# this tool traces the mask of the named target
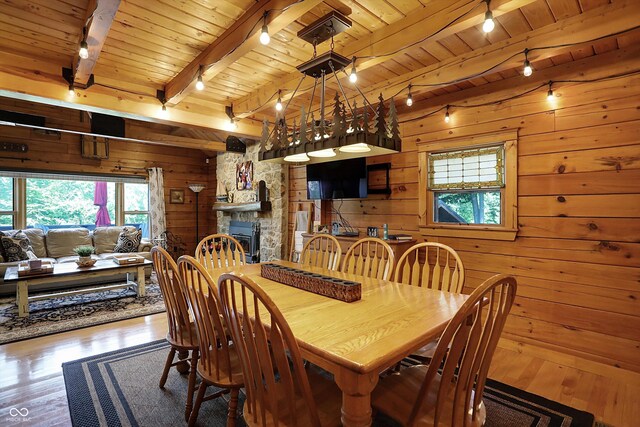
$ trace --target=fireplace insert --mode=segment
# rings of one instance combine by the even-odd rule
[[[246,258],[246,263],[256,263],[260,262],[260,226],[259,222],[253,222],[231,221],[230,223],[229,234],[239,242],[245,252]]]

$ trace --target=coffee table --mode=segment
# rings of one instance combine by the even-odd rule
[[[137,290],[137,296],[145,296],[145,277],[144,268],[152,264],[149,260],[137,264],[121,265],[117,264],[112,260],[98,260],[92,267],[80,268],[74,262],[55,264],[52,273],[29,276],[18,276],[18,267],[11,267],[6,270],[4,282],[9,283],[16,282],[16,301],[19,317],[27,317],[29,313],[29,302],[78,294],[133,287]],[[127,277],[126,283],[113,285],[98,286],[70,291],[32,296],[28,295],[30,285],[60,283],[82,276],[82,278],[100,278],[118,273],[126,273]],[[137,282],[132,279],[131,274],[136,274]],[[93,286],[90,283],[84,286]]]

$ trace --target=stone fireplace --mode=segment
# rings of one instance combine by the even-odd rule
[[[288,165],[259,162],[258,157],[259,143],[254,143],[248,146],[245,154],[227,152],[217,155],[216,174],[218,182],[222,182],[231,194],[234,203],[251,202],[256,201],[256,190],[260,180],[265,180],[268,193],[268,199],[271,203],[272,209],[266,212],[237,212],[229,213],[217,212],[217,233],[230,234],[231,221],[239,221],[259,224],[259,239],[260,261],[268,261],[278,259],[285,259],[288,214]],[[236,190],[236,165],[247,161],[253,161],[253,188],[249,190]]]

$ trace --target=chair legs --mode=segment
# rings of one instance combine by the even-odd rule
[[[188,426],[193,427],[196,423],[201,404],[204,398],[205,393],[208,386],[203,380],[198,389],[198,393],[194,405],[193,409],[191,411],[188,421]]]
[[[239,388],[233,388],[230,392],[230,400],[228,404],[228,413],[227,426],[231,427],[235,427],[236,423],[237,411],[238,402]]]
[[[159,385],[160,389],[164,388],[168,375],[170,369],[173,363],[173,361],[176,351],[176,349],[172,347],[167,357],[162,376],[161,377]]]
[[[191,356],[191,366],[189,374],[188,386],[187,399],[185,411],[185,421],[189,421],[189,418],[191,414],[193,405],[193,395],[195,390],[195,386],[197,374],[197,365],[199,357],[199,349],[193,349]]]

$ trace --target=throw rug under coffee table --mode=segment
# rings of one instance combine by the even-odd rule
[[[0,344],[4,344],[36,337],[58,333],[131,318],[144,316],[166,311],[160,289],[154,273],[146,283],[146,296],[138,297],[134,289],[121,289],[85,294],[81,294],[33,302],[30,303],[30,316],[19,318],[15,295],[0,298]]]
[[[62,364],[72,424],[76,427],[135,425],[146,426],[174,426],[185,425],[184,412],[188,376],[178,374],[173,368],[170,372],[164,391],[157,386],[169,349],[167,341],[161,340]],[[484,397],[487,408],[487,427],[593,427],[594,416],[492,380],[487,380]],[[198,418],[198,425],[215,426],[226,426],[227,403],[223,398],[203,402]],[[388,427],[395,426],[392,420],[376,417],[373,427]],[[244,422],[239,419],[238,426],[245,426]]]

